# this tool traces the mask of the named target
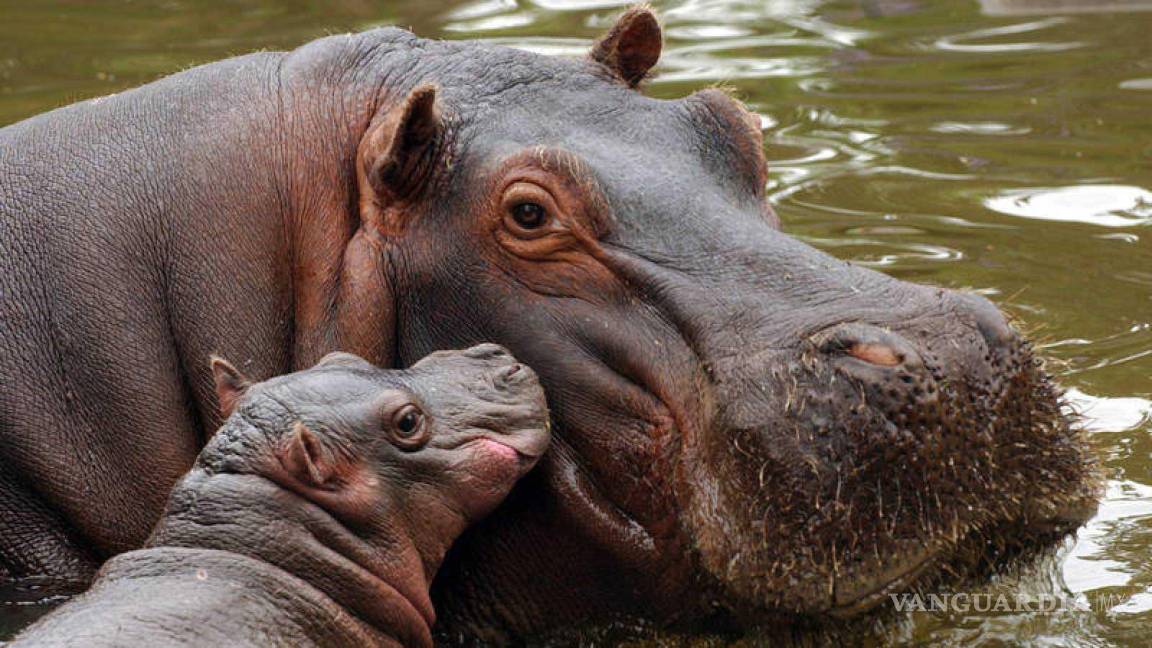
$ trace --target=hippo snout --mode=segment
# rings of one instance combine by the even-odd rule
[[[491,343],[482,343],[464,349],[436,351],[415,363],[411,369],[415,373],[428,376],[438,385],[437,398],[451,400],[451,416],[442,416],[444,434],[434,442],[444,448],[478,447],[476,443],[482,441],[504,447],[520,458],[520,468],[525,470],[531,467],[547,448],[550,436],[550,418],[547,400],[540,379],[531,368],[514,357],[506,347]]]

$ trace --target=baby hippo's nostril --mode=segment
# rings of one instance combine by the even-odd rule
[[[504,387],[509,387],[527,385],[536,381],[536,375],[530,369],[519,362],[515,362],[506,367],[499,368],[495,377],[495,384]]]
[[[508,385],[514,382],[519,377],[518,375],[524,367],[521,363],[516,362],[506,367],[500,367],[495,375],[495,381],[499,385]]]
[[[531,380],[530,376],[531,372],[522,364],[515,362],[513,364],[501,367],[494,372],[494,377],[493,381],[496,386],[503,388],[508,388],[520,385]]]

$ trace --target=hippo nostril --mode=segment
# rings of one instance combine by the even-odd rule
[[[835,357],[849,357],[876,367],[887,369],[902,366],[909,368],[919,368],[921,364],[918,354],[904,338],[890,331],[876,326],[860,323],[850,323],[837,326],[820,333],[816,340],[819,349],[825,354]]]
[[[958,299],[974,320],[977,328],[991,350],[1002,350],[1010,347],[1016,339],[1016,335],[1003,314],[997,307],[988,300],[977,295],[967,294],[959,294]]]
[[[861,343],[855,343],[846,350],[846,354],[875,365],[891,367],[900,364],[903,359],[896,351],[887,346],[875,344]]]
[[[500,388],[510,388],[524,383],[525,380],[530,380],[529,373],[523,364],[517,363],[512,364],[501,368],[495,372],[493,381],[496,386]]]

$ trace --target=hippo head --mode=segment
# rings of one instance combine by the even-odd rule
[[[753,623],[770,617],[851,614],[887,600],[886,593],[927,584],[1062,537],[1092,511],[1097,482],[1089,451],[1060,411],[1059,395],[1024,342],[995,307],[980,296],[908,283],[841,261],[784,234],[766,198],[766,165],[758,119],[721,90],[708,89],[678,100],[651,99],[635,89],[660,55],[661,33],[652,13],[638,8],[625,14],[583,61],[554,58],[492,46],[446,43],[425,50],[432,63],[409,71],[407,95],[380,104],[356,151],[360,221],[348,258],[364,253],[377,260],[356,280],[384,283],[388,297],[371,303],[387,315],[349,325],[371,327],[373,344],[402,366],[433,350],[493,339],[537,370],[552,405],[554,448],[511,502],[459,547],[457,575],[445,574],[442,598],[448,616],[490,628],[495,617],[513,631],[628,610],[664,621],[722,616]]]
[[[213,358],[212,366],[222,413],[229,418],[198,458],[197,468],[211,474],[259,474],[315,503],[372,540],[374,529],[387,537],[377,544],[395,546],[397,530],[405,531],[421,554],[429,575],[434,574],[445,552],[461,531],[492,511],[541,456],[549,443],[549,418],[544,395],[534,372],[516,361],[503,347],[484,343],[462,351],[439,351],[404,370],[384,370],[351,353],[329,353],[312,368],[253,384],[223,359]]]

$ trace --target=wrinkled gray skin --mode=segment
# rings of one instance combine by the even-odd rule
[[[427,590],[448,547],[464,529],[492,510],[546,449],[549,438],[546,400],[534,373],[496,345],[483,345],[458,352],[437,352],[404,371],[378,369],[354,354],[332,353],[313,368],[247,387],[234,413],[204,449],[191,472],[179,482],[145,548],[122,554],[105,563],[91,589],[25,630],[10,646],[405,646],[431,646],[434,614]],[[397,415],[413,407],[423,413],[423,423],[412,436],[400,434]]]
[[[500,509],[455,545],[434,588],[446,634],[503,640],[568,624],[635,614],[665,624],[711,620],[743,627],[777,619],[846,617],[884,603],[886,591],[930,586],[1060,538],[1090,513],[1097,483],[1088,448],[1059,411],[1058,392],[999,311],[982,297],[908,283],[837,260],[782,233],[765,195],[767,173],[757,119],[714,88],[677,100],[650,99],[634,88],[658,56],[661,34],[648,11],[627,13],[587,59],[560,59],[473,42],[430,42],[394,28],[322,39],[290,52],[253,54],[186,71],[133,91],[71,106],[0,130],[0,349],[0,507],[0,574],[84,579],[99,559],[140,545],[162,508],[163,493],[190,464],[214,420],[212,387],[199,359],[216,351],[261,377],[307,366],[332,349],[348,349],[383,366],[405,366],[431,351],[493,340],[536,369],[552,403],[554,448]]]

